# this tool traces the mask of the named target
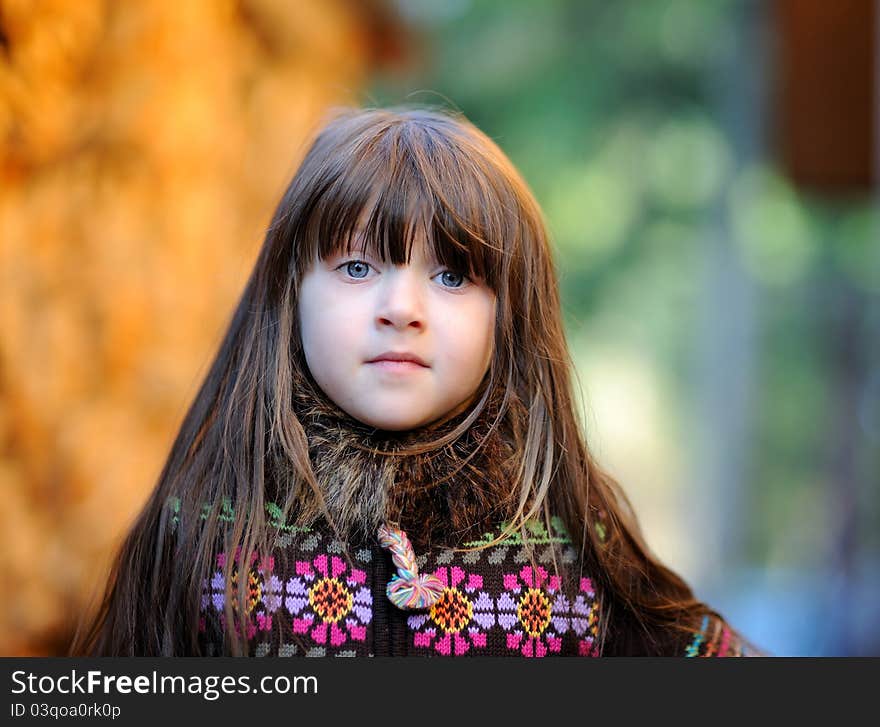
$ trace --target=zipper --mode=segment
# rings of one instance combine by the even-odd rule
[[[373,639],[373,656],[391,656],[391,629],[389,619],[389,609],[391,605],[386,596],[386,585],[389,579],[388,570],[387,553],[381,545],[375,544],[371,546],[372,551],[373,575],[372,587],[373,615],[372,623]]]
[[[372,586],[373,606],[373,652],[375,656],[406,656],[408,651],[407,632],[407,621],[408,613],[394,606],[387,597],[387,585],[397,571],[391,554],[379,544],[372,546],[373,578]]]

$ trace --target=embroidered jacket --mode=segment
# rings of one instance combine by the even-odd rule
[[[386,586],[396,571],[390,556],[378,543],[351,550],[352,562],[348,563],[341,543],[319,527],[285,526],[272,555],[254,556],[246,572],[235,553],[231,594],[224,589],[224,567],[230,554],[219,553],[212,576],[203,583],[199,641],[205,655],[221,655],[226,631],[224,604],[228,594],[235,601],[241,582],[248,585],[246,622],[250,656],[600,656],[597,638],[601,604],[590,575],[579,571],[577,556],[560,520],[554,518],[549,532],[537,521],[529,522],[527,544],[518,533],[488,548],[464,552],[442,547],[416,555],[420,573],[434,573],[446,586],[440,599],[427,610],[400,611],[386,596]],[[704,618],[702,631],[670,656],[739,656],[744,650],[727,625]],[[554,574],[553,545],[562,553],[561,575]],[[463,548],[490,542],[497,533],[488,533],[480,540],[463,543]],[[527,552],[533,547],[534,565]]]

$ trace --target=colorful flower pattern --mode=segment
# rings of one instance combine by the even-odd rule
[[[240,548],[236,548],[234,555],[231,577],[230,603],[233,610],[235,628],[239,629],[239,590],[241,582],[246,579],[245,622],[246,633],[249,639],[253,638],[258,631],[269,631],[273,625],[271,615],[258,608],[264,601],[266,594],[265,589],[268,577],[270,583],[274,566],[274,558],[270,556],[260,559],[257,553],[253,553],[246,575],[242,577],[241,555]],[[205,614],[211,606],[217,614],[222,629],[226,630],[225,604],[226,596],[224,573],[228,555],[222,551],[216,558],[216,569],[212,574],[210,581],[203,581],[201,604],[203,614],[199,624],[200,632],[207,628]]]
[[[342,559],[335,555],[321,554],[311,560],[295,561],[295,575],[287,581],[284,605],[293,617],[293,633],[307,635],[317,644],[339,647],[351,640],[362,642],[367,639],[367,627],[372,619],[372,595],[366,583],[366,572],[360,569],[352,568]]]
[[[566,580],[538,565],[517,563],[523,553],[506,543],[465,556],[445,550],[422,556],[421,572],[433,572],[445,585],[441,598],[429,609],[404,615],[409,653],[456,656],[505,653],[529,658],[563,654],[599,656],[597,642],[599,602],[590,578]],[[305,644],[308,655],[373,653],[374,604],[366,554],[356,568],[340,556],[339,543],[317,533],[306,533],[302,539],[290,541],[280,570],[273,557],[261,558],[254,555],[244,577],[237,550],[232,575],[230,596],[237,599],[240,582],[247,582],[246,627],[248,637],[259,642],[256,653],[301,653],[293,643]],[[224,622],[226,554],[219,554],[212,577],[203,584],[201,631],[205,631],[205,616],[216,615],[222,630],[227,630]],[[394,612],[394,606],[383,599],[381,606]],[[272,641],[280,628],[281,644]],[[234,616],[238,617],[238,606],[233,604]]]
[[[509,573],[504,575],[505,592],[498,598],[499,622],[506,633],[506,642],[509,649],[518,650],[526,657],[544,657],[548,652],[557,653],[561,651],[561,632],[553,616],[554,601],[559,594],[559,577],[548,578],[546,569],[527,566],[518,573]]]
[[[246,632],[250,640],[260,631],[271,631],[273,624],[273,615],[280,611],[286,611],[295,634],[303,634],[316,644],[338,647],[350,640],[364,642],[367,636],[367,627],[372,618],[372,597],[369,587],[365,586],[366,572],[350,566],[336,555],[321,554],[310,560],[295,561],[293,576],[283,582],[275,572],[275,562],[273,556],[260,560],[255,552],[247,577],[248,587]],[[210,582],[203,583],[201,631],[206,629],[205,613],[212,609],[216,612],[221,629],[226,632],[224,570],[227,554],[219,553]],[[231,603],[236,614],[241,566],[235,565],[231,577]],[[234,563],[239,564],[239,551],[236,551]]]
[[[459,656],[487,646],[489,630],[498,625],[503,632],[507,649],[527,657],[541,657],[562,652],[563,635],[570,632],[576,637],[577,653],[581,656],[599,656],[595,640],[598,628],[598,602],[590,578],[580,578],[578,591],[571,600],[565,593],[559,576],[551,575],[542,567],[525,566],[519,572],[503,574],[503,591],[494,597],[484,588],[483,576],[457,566],[436,568],[434,574],[447,586],[440,599],[428,612],[410,615],[406,623],[413,632],[412,645],[418,649],[431,649],[444,656]]]
[[[473,647],[481,648],[487,646],[487,632],[496,622],[493,599],[483,588],[483,577],[475,573],[467,573],[464,569],[455,566],[450,568],[440,567],[433,573],[446,585],[443,594],[427,613],[412,614],[408,619],[408,626],[413,632],[413,645],[418,648],[429,648],[444,656],[460,656],[466,653]]]

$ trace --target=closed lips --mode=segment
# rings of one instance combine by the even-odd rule
[[[427,367],[427,364],[419,357],[414,354],[402,352],[385,352],[367,362],[370,363],[381,361],[411,362],[422,366]]]

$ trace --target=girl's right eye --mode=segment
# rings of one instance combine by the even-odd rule
[[[335,269],[339,270],[344,268],[346,273],[351,277],[355,279],[362,279],[366,277],[367,271],[370,267],[369,264],[361,260],[352,260],[341,264]],[[352,270],[359,271],[352,274]],[[363,274],[359,273],[363,270]]]

